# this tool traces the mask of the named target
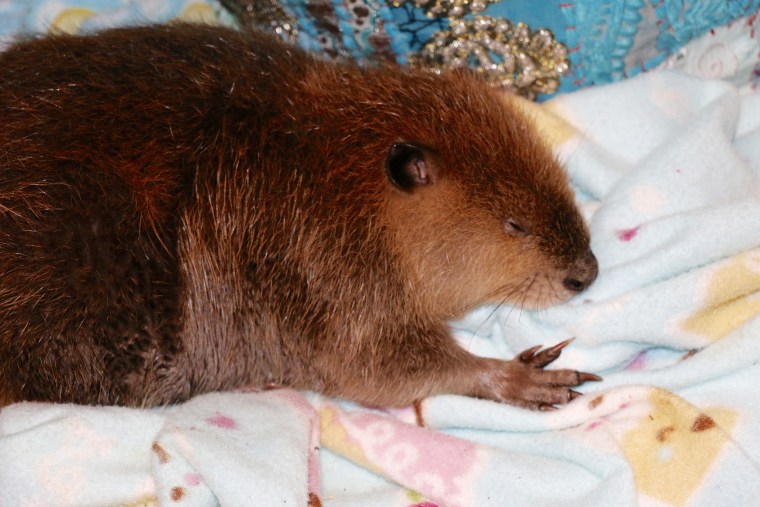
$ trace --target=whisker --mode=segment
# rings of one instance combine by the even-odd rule
[[[538,273],[535,273],[532,277],[530,282],[526,288],[523,292],[522,297],[518,301],[519,306],[520,310],[520,316],[517,318],[519,323],[522,315],[522,310],[524,310],[525,304],[527,300],[528,295],[535,282],[538,277]]]
[[[515,300],[515,301],[512,305],[509,312],[506,317],[507,321],[511,316],[511,314],[515,309],[520,307],[520,301],[524,296],[526,292],[529,288],[533,281],[532,279],[526,278],[514,289],[513,294],[520,292],[519,296]],[[528,284],[524,289],[522,288],[525,284],[526,283]]]
[[[479,306],[488,302],[498,295],[503,293],[506,294],[501,300],[501,304],[521,290],[521,288],[528,279],[528,277],[516,284],[508,283],[500,286],[488,293],[487,293],[478,300],[474,302],[473,306]]]
[[[522,279],[519,283],[508,283],[498,287],[486,294],[472,305],[479,306],[494,299],[497,295],[502,294],[485,318],[480,321],[471,334],[467,348],[469,349],[475,337],[482,328],[507,301],[512,299],[513,303],[504,320],[509,320],[515,308],[520,311],[520,318],[530,299],[533,306],[542,307],[546,298],[547,290],[551,292],[556,300],[560,300],[561,298],[547,273],[537,272]]]
[[[481,328],[504,304],[507,300],[509,298],[516,292],[518,285],[517,287],[513,287],[494,307],[485,318],[481,322],[476,328],[471,337],[471,341]],[[509,286],[504,284],[499,291],[494,291],[494,294],[501,291],[505,288]]]
[[[562,296],[557,292],[556,287],[554,284],[552,284],[547,274],[547,283],[552,290],[556,299],[558,300],[562,300]]]

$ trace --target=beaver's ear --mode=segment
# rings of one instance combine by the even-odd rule
[[[429,151],[422,147],[405,143],[397,143],[391,147],[386,160],[386,172],[391,182],[398,188],[406,192],[411,192],[414,188],[433,184],[437,178],[438,174],[434,163],[431,159]]]

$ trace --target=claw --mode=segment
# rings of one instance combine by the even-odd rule
[[[545,351],[545,353],[550,354],[556,354],[558,355],[566,346],[576,339],[574,337],[565,340],[551,347]]]
[[[558,358],[565,347],[574,340],[574,338],[570,338],[559,343],[549,348],[540,351],[532,356],[529,360],[523,358],[523,362],[530,362],[534,367],[543,368],[553,362]]]
[[[578,377],[579,383],[582,383],[590,381],[598,382],[604,380],[599,376],[594,374],[582,372],[578,372]]]
[[[519,355],[519,360],[522,362],[526,362],[530,361],[538,350],[542,348],[542,345],[537,345],[533,347],[524,351]]]
[[[540,403],[538,406],[539,411],[545,411],[545,412],[557,410],[557,409],[558,408],[551,404],[547,403]]]
[[[570,393],[569,400],[570,401],[574,400],[579,397],[583,394],[574,390],[569,390]]]

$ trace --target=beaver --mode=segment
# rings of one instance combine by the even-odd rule
[[[510,361],[476,357],[456,344],[446,323],[477,305],[510,303],[533,309],[564,301],[585,289],[597,277],[597,263],[565,173],[527,117],[501,95],[464,70],[437,74],[386,64],[359,66],[350,62],[328,62],[264,35],[217,27],[177,24],[113,29],[90,35],[58,35],[23,40],[0,55],[0,395],[3,403],[32,400],[146,407],[178,402],[207,391],[276,385],[315,391],[373,406],[401,406],[441,392],[479,397],[536,409],[550,409],[579,395],[571,388],[599,376],[570,370],[545,370],[568,342],[547,349],[531,348]]]

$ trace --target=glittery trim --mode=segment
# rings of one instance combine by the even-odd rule
[[[560,76],[569,70],[568,52],[564,45],[556,41],[552,32],[546,29],[531,30],[525,23],[512,24],[508,19],[478,14],[500,0],[393,0],[390,4],[407,16],[405,20],[397,21],[397,25],[406,29],[406,44],[411,54],[408,60],[411,65],[439,72],[448,68],[472,68],[494,86],[503,88],[532,99],[539,94],[554,92],[558,88]],[[420,9],[424,14],[424,19],[418,16]]]
[[[500,0],[395,0],[390,2],[394,7],[399,7],[404,4],[411,3],[416,7],[423,10],[428,17],[439,17],[460,18],[469,14],[476,14],[481,12],[487,8],[489,4],[498,2]]]
[[[532,99],[538,94],[554,92],[559,85],[559,77],[569,69],[567,49],[556,41],[550,30],[542,29],[532,31],[523,22],[514,25],[507,20],[488,16],[477,16],[470,19],[451,19],[449,28],[435,33],[432,39],[411,61],[413,65],[438,71],[447,68],[457,68],[470,67],[483,76],[490,84],[510,90]]]

